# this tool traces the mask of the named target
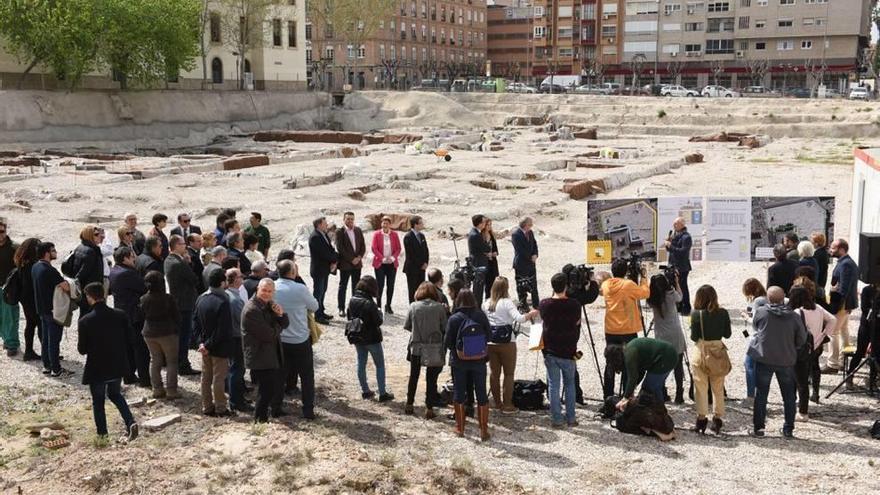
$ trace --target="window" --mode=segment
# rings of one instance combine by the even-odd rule
[[[396,47],[395,45],[391,45],[390,50],[390,59],[392,60],[396,60],[397,56]]]
[[[278,47],[282,46],[282,35],[281,33],[282,29],[281,20],[276,18],[272,20],[272,32],[273,46]]]
[[[658,14],[658,2],[654,2],[645,2],[627,3],[626,8],[626,15],[630,16],[637,15]]]
[[[756,5],[760,7],[766,7],[768,4],[768,0],[756,0]]]
[[[785,40],[781,41],[777,41],[777,50],[780,51],[788,51],[793,50],[794,44],[794,42],[790,40]]]
[[[739,17],[739,23],[738,28],[741,29],[748,29],[750,25],[750,17],[746,16],[741,16],[743,17]]]
[[[347,57],[348,59],[352,59],[355,58],[355,51],[353,45],[347,45]]]
[[[787,19],[778,19],[778,27],[783,28],[792,27],[793,25],[793,20],[789,18]]]
[[[662,28],[664,32],[674,32],[681,31],[683,26],[679,23],[664,23]]]
[[[573,49],[571,48],[559,48],[558,52],[558,56],[561,58],[568,58],[572,57]]]
[[[739,49],[740,51],[744,51],[748,50],[748,41],[740,41],[739,44]]]
[[[535,26],[534,29],[534,37],[537,38],[542,38],[545,36],[546,32],[546,27],[544,26]]]
[[[589,20],[596,20],[596,4],[586,4],[582,6],[582,19]]]
[[[814,43],[810,40],[802,40],[801,43],[801,49],[804,50],[808,50],[812,49]]]
[[[742,7],[750,7],[751,5],[751,0],[741,0],[740,5]]]
[[[288,21],[287,25],[288,29],[288,47],[294,48],[297,46],[296,25],[296,21]]]
[[[702,51],[702,46],[699,44],[685,44],[685,51],[689,53],[698,53]]]
[[[828,0],[805,0],[804,3],[807,4],[824,4],[828,3]]]
[[[615,38],[617,35],[617,25],[602,25],[602,38]]]
[[[211,65],[212,75],[212,83],[217,84],[223,84],[223,67],[221,59],[215,57],[212,61]]]
[[[733,40],[706,40],[706,54],[728,54],[733,53],[734,49],[734,44]]]
[[[690,15],[703,12],[705,9],[705,4],[702,2],[689,2],[687,5],[687,14]]]
[[[762,42],[756,42],[755,45],[755,50],[757,50],[761,51],[766,50],[766,42],[760,41]]]
[[[417,61],[417,47],[413,46],[411,49],[411,59],[413,62]]]
[[[688,32],[702,32],[704,29],[704,24],[701,22],[696,22],[692,23],[685,23],[685,31]]]
[[[602,11],[603,15],[616,15],[618,11],[617,3],[602,3]]]
[[[796,0],[779,0],[779,4],[782,6],[790,6],[795,5]]]
[[[681,9],[681,4],[669,4],[665,5],[664,10],[665,15],[670,15],[673,13],[677,12],[681,12],[682,8]]]
[[[707,25],[706,32],[712,33],[717,32],[733,32],[734,28],[734,18],[715,18],[713,19],[709,19]]]
[[[210,17],[210,41],[213,43],[221,43],[221,21],[220,14],[211,12]]]
[[[380,44],[379,47],[379,59],[381,60],[385,60],[386,56],[385,46],[384,44]]]
[[[334,48],[331,46],[329,46],[325,48],[325,58],[326,58],[332,62],[334,59]]]
[[[708,3],[708,7],[707,11],[711,13],[712,12],[725,12],[729,11],[729,2],[711,2],[713,3]]]
[[[616,55],[617,53],[617,46],[613,45],[611,46],[603,46],[602,49],[602,54],[605,55]]]
[[[542,6],[534,6],[533,9],[534,17],[543,17],[544,15],[544,7]]]
[[[573,31],[571,27],[560,27],[558,31],[558,38],[571,38],[573,35]]]
[[[665,44],[667,45],[663,45],[662,49],[663,53],[676,53],[680,52],[680,49],[681,45],[679,44]]]
[[[815,18],[815,25],[818,26],[823,26],[827,24],[827,22],[825,18]]]
[[[563,18],[572,17],[573,11],[573,7],[571,6],[559,6],[558,9],[558,16],[559,18]]]
[[[307,48],[306,51],[306,60],[307,64],[311,64],[313,60],[313,53],[311,48]]]
[[[755,24],[755,28],[758,29],[762,29],[766,27],[766,20],[764,19],[756,19]]]

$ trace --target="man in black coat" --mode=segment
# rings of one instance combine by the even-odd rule
[[[282,377],[279,372],[283,364],[282,344],[280,338],[282,330],[291,324],[289,318],[280,305],[273,301],[275,290],[274,282],[270,280],[262,280],[259,285],[255,296],[246,302],[241,316],[242,344],[246,368],[251,370],[252,377],[258,385],[258,394],[254,413],[256,422],[268,422],[270,404],[282,385]]]
[[[179,339],[178,360],[179,374],[184,375],[198,374],[192,367],[188,357],[192,332],[193,311],[198,293],[198,280],[187,259],[186,248],[183,239],[179,236],[172,236],[169,241],[169,248],[170,252],[164,263],[164,270],[170,295],[174,299],[180,313],[181,323],[178,335]],[[225,273],[221,269],[220,273],[225,277]]]
[[[406,275],[407,279],[409,302],[411,303],[415,301],[415,293],[419,285],[425,281],[427,267],[429,260],[429,249],[424,235],[422,232],[424,228],[424,222],[421,216],[415,215],[410,218],[410,222],[411,230],[404,237],[403,241],[405,253],[405,257],[403,270]]]
[[[477,214],[472,217],[472,224],[473,226],[468,235],[468,245],[469,255],[475,268],[475,276],[472,289],[477,303],[477,308],[481,307],[485,291],[486,275],[488,271],[489,259],[491,255],[491,245],[483,238],[483,234],[488,218],[481,214]]]
[[[187,213],[180,213],[177,217],[178,225],[171,230],[171,235],[177,235],[187,240],[191,234],[202,234],[200,227],[191,224],[191,216]]]
[[[536,274],[536,261],[538,257],[538,248],[533,229],[533,218],[525,217],[520,220],[518,229],[514,230],[510,237],[514,249],[513,266],[518,297],[521,305],[525,307],[527,292],[531,295],[533,309],[537,309],[540,303]]]
[[[150,236],[146,238],[143,252],[135,259],[135,267],[139,274],[143,277],[150,271],[157,271],[163,274],[164,270],[163,260],[161,256],[162,248],[161,241],[158,237]]]
[[[313,296],[319,301],[319,308],[315,315],[316,321],[322,324],[328,324],[332,316],[325,313],[324,299],[328,286],[330,273],[335,273],[338,260],[338,254],[333,247],[327,234],[328,224],[325,217],[321,217],[313,221],[314,231],[309,238],[310,260],[310,275],[313,280]]]
[[[227,400],[224,391],[229,365],[229,360],[233,355],[234,338],[232,317],[229,298],[225,292],[227,285],[225,272],[216,271],[210,275],[208,291],[199,296],[195,306],[195,311],[193,319],[195,332],[199,337],[199,346],[198,351],[202,356],[201,397],[203,414],[207,416],[229,416],[234,414],[227,406]]]
[[[86,356],[82,383],[89,385],[92,398],[93,414],[98,436],[108,435],[104,405],[106,397],[117,407],[125,424],[127,437],[132,440],[138,436],[138,426],[121,392],[121,378],[128,373],[126,346],[127,337],[130,333],[128,318],[122,310],[112,309],[106,305],[103,283],[90,283],[83,291],[88,303],[93,309],[79,320],[77,349],[80,354]]]
[[[859,269],[856,263],[848,254],[848,242],[843,239],[836,239],[830,246],[830,255],[838,260],[832,273],[830,299],[831,313],[836,315],[837,323],[831,336],[831,352],[827,359],[826,367],[822,369],[822,373],[831,374],[836,373],[843,368],[842,357],[842,349],[850,345],[850,335],[848,326],[849,316],[852,311],[858,308],[859,302],[858,285]]]
[[[203,275],[204,267],[201,256],[201,251],[203,242],[201,234],[197,233],[193,233],[184,238],[186,241],[186,251],[189,257],[190,265],[198,280],[197,287],[198,294],[204,292],[207,288],[207,284],[204,283]]]
[[[336,231],[336,246],[338,253],[338,266],[340,274],[339,286],[337,296],[337,303],[340,317],[345,317],[346,299],[347,288],[350,282],[352,295],[360,278],[363,265],[363,257],[366,251],[366,246],[362,230],[355,225],[355,217],[353,212],[345,212],[343,218],[343,228]]]
[[[116,249],[114,253],[114,265],[109,274],[109,286],[110,292],[113,296],[114,308],[121,310],[126,314],[130,325],[126,348],[129,367],[129,371],[123,379],[126,384],[138,383],[142,387],[152,387],[149,372],[150,357],[149,351],[141,333],[143,326],[143,319],[139,306],[140,297],[147,292],[144,280],[134,267],[135,254],[131,248],[123,246]]]
[[[767,283],[766,287],[778,286],[787,294],[791,288],[795,277],[795,272],[798,267],[798,263],[788,258],[785,247],[781,244],[776,244],[773,249],[774,257],[776,261],[768,268]]]
[[[679,276],[678,280],[682,293],[682,300],[678,305],[679,313],[685,316],[689,315],[691,311],[690,295],[688,285],[688,277],[689,273],[692,269],[690,257],[693,242],[691,236],[687,230],[684,218],[678,216],[673,223],[674,232],[665,243],[665,247],[668,252],[669,260],[668,258],[669,265],[675,268],[678,272]]]

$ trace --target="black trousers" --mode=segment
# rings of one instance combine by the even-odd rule
[[[34,339],[35,335],[39,336],[42,333],[38,331],[41,325],[41,322],[34,303],[32,302],[29,303],[23,302],[21,303],[26,321],[24,332],[25,342],[25,351],[34,351]]]
[[[683,392],[684,371],[683,360],[684,355],[679,353],[678,359],[673,372],[676,385],[676,393]]]
[[[812,354],[804,359],[798,359],[795,365],[795,374],[797,386],[798,400],[798,412],[804,415],[808,413],[810,390],[810,383],[812,380],[814,392],[818,395],[821,372],[819,365],[819,358],[824,348],[820,345]]]
[[[682,301],[677,305],[679,313],[686,316],[691,313],[691,306],[689,289],[688,284],[688,279],[689,271],[683,271],[679,270],[679,282],[682,293]]]
[[[420,284],[426,280],[426,271],[422,270],[417,270],[419,271],[406,272],[407,286],[408,290],[409,304],[413,303],[415,300],[415,294]]]
[[[615,395],[615,381],[616,375],[615,371],[606,365],[603,376],[604,378],[604,385],[603,389],[604,397],[607,397]],[[606,346],[612,344],[623,345],[635,339],[639,334],[633,333],[634,334],[618,335],[605,335]],[[621,382],[624,386],[628,378],[625,367],[621,374]]]
[[[353,296],[357,284],[361,276],[361,271],[360,267],[355,269],[345,270],[339,270],[340,277],[337,298],[338,307],[339,311],[346,311],[346,293],[350,279],[351,291]]]
[[[439,395],[437,389],[437,384],[438,378],[442,370],[442,367],[426,367],[426,388],[425,401],[426,407],[439,407]],[[407,393],[407,405],[413,405],[422,367],[420,357],[413,354],[410,358],[410,370]]]
[[[314,409],[314,364],[312,343],[309,339],[302,343],[294,344],[283,343],[284,368],[278,374],[278,381],[283,384],[288,376],[293,372],[301,378],[301,396],[303,413],[312,413]],[[284,392],[284,387],[280,385],[272,402],[272,411],[281,411]]]
[[[530,294],[532,302],[532,309],[537,309],[540,302],[538,291],[538,286],[536,276],[536,272],[533,267],[531,270],[523,271],[515,269],[515,274],[516,288],[518,296],[518,300],[523,304],[527,304],[527,298]],[[528,283],[528,290],[520,286]]]
[[[252,379],[255,380],[258,386],[257,395],[254,412],[254,417],[257,422],[264,422],[268,421],[268,417],[270,404],[278,395],[277,390],[282,388],[278,369],[264,369],[262,370],[251,370]]]
[[[129,360],[130,377],[137,376],[137,380],[144,384],[151,384],[149,371],[150,361],[150,355],[142,334],[143,322],[132,322],[127,348]]]

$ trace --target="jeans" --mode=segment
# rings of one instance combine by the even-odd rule
[[[356,286],[361,276],[361,271],[360,267],[355,269],[347,270],[339,270],[340,275],[339,286],[337,296],[337,302],[339,311],[345,311],[346,307],[346,294],[348,286],[350,280],[352,294],[354,294]]]
[[[747,397],[751,398],[755,397],[756,380],[755,375],[755,361],[747,353],[744,360],[744,365],[746,380]]]
[[[150,365],[150,381],[154,390],[161,390],[166,388],[174,394],[178,387],[178,350],[179,340],[176,334],[159,337],[153,337],[145,339],[151,356]],[[166,368],[166,382],[164,386],[162,381],[161,370],[164,365]]]
[[[378,285],[377,306],[382,307],[382,297],[383,287],[387,287],[386,292],[386,306],[390,306],[393,299],[394,288],[396,275],[396,269],[394,265],[389,263],[380,265],[380,267],[375,269],[375,276]]]
[[[667,378],[670,373],[669,371],[662,373],[647,373],[642,383],[642,389],[647,390],[654,394],[655,398],[662,401],[664,397],[663,393],[665,388],[665,383]]]
[[[534,266],[531,270],[525,271],[520,271],[515,269],[515,274],[516,288],[518,296],[518,300],[523,303],[526,303],[528,294],[530,295],[532,301],[531,305],[533,309],[537,309],[540,302],[538,291],[538,286]],[[520,287],[521,282],[522,284],[528,283],[528,289],[527,291]]]
[[[254,413],[255,421],[260,422],[267,422],[268,420],[270,403],[283,396],[283,389],[280,370],[276,369],[262,369],[251,371],[252,378],[256,381],[258,387]]]
[[[691,313],[691,306],[688,282],[689,271],[679,271],[679,282],[682,294],[682,301],[677,304],[679,313],[686,316]]]
[[[376,370],[377,387],[380,395],[386,394],[385,377],[385,366],[382,342],[366,345],[355,345],[357,356],[357,376],[363,393],[368,393],[370,390],[367,379],[366,370],[368,353],[371,356]]]
[[[6,304],[4,301],[0,300],[0,336],[3,340],[3,345],[4,349],[13,350],[18,350],[20,346],[19,335],[19,306]]]
[[[109,399],[116,407],[119,411],[124,422],[127,432],[134,421],[133,416],[125,399],[121,393],[121,379],[117,378],[103,382],[91,383],[89,385],[92,398],[93,414],[98,435],[108,435],[105,408],[105,398]]]
[[[607,397],[615,395],[615,371],[606,365],[603,376],[604,380],[603,392],[605,397]],[[606,347],[613,344],[620,345],[624,345],[637,337],[637,333],[621,335],[605,335]],[[621,383],[625,384],[627,380],[627,373],[625,367],[621,373]]]
[[[233,338],[233,355],[229,359],[229,367],[226,379],[226,387],[229,397],[229,404],[231,409],[243,406],[245,402],[244,393],[244,380],[245,368],[241,336]]]
[[[328,288],[329,278],[329,274],[324,274],[318,275],[312,274],[313,282],[313,295],[320,305],[315,315],[322,318],[326,317],[324,302],[325,295]]]
[[[783,430],[787,432],[793,432],[796,410],[796,381],[793,367],[774,366],[755,361],[756,393],[753,414],[753,423],[756,431],[765,429],[767,402],[771,380],[775,373],[784,404],[784,423]]]
[[[575,419],[575,361],[571,359],[564,359],[545,353],[544,358],[547,374],[549,388],[548,393],[550,401],[550,406],[551,418],[554,423],[561,423],[563,419],[561,410],[560,387],[564,382],[564,397],[566,412],[566,421],[571,424]]]
[[[469,386],[473,386],[477,404],[481,406],[488,405],[488,398],[486,388],[486,380],[487,372],[485,363],[462,363],[452,366],[452,370],[455,387],[454,390],[454,402],[462,404],[467,403],[468,392]]]
[[[314,386],[314,360],[312,344],[310,338],[299,344],[282,343],[284,358],[284,369],[276,371],[278,384],[275,397],[272,402],[273,411],[281,411],[284,391],[284,384],[288,375],[294,371],[301,380],[301,391],[302,409],[304,414],[313,412],[315,395]]]
[[[61,367],[59,358],[60,352],[60,343],[63,332],[63,328],[55,322],[51,314],[40,315],[42,324],[41,329],[41,356],[44,368],[54,372],[60,371]]]
[[[438,378],[442,370],[442,366],[438,367],[426,367],[426,383],[425,404],[427,408],[436,407],[442,407],[438,396],[437,385]],[[407,396],[406,403],[410,405],[414,404],[415,396],[422,367],[420,356],[416,355],[410,355],[410,371],[407,390]]]
[[[178,336],[179,341],[178,354],[178,363],[179,369],[184,370],[193,369],[188,358],[188,354],[190,347],[190,340],[192,332],[193,318],[193,313],[191,309],[187,311],[180,311],[180,330]]]

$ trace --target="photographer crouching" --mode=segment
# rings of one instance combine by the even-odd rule
[[[687,229],[684,218],[679,217],[674,220],[673,226],[674,232],[670,230],[670,234],[665,243],[665,247],[668,252],[668,259],[669,265],[677,271],[679,277],[678,279],[682,294],[682,299],[678,306],[679,313],[684,316],[688,316],[691,311],[690,295],[688,285],[688,275],[692,268],[690,261],[690,253],[693,243],[692,238]]]
[[[639,332],[644,330],[639,301],[649,297],[650,291],[646,270],[644,266],[639,267],[640,284],[625,278],[631,264],[630,260],[619,258],[613,261],[611,269],[612,277],[602,282],[600,292],[605,299],[606,307],[604,327],[606,346],[606,366],[604,372],[603,392],[606,398],[614,395],[616,370],[617,366],[607,364],[609,355],[617,355],[618,359],[612,361],[621,361],[618,356],[622,354],[625,345],[636,338]],[[622,369],[622,380],[625,384],[628,378],[626,369]]]

